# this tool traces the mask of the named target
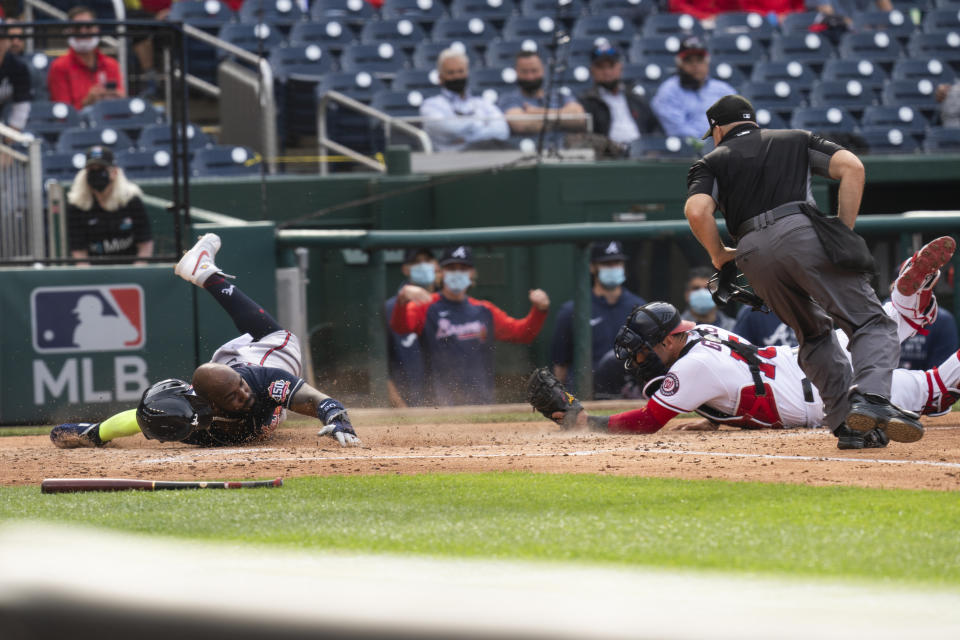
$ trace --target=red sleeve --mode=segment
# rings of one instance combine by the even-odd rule
[[[393,331],[400,334],[415,333],[420,334],[424,328],[427,312],[430,306],[436,302],[440,297],[440,293],[434,293],[430,302],[422,304],[416,304],[408,302],[401,303],[397,302],[394,306],[393,312],[390,319],[390,326]]]
[[[69,90],[69,84],[67,81],[67,74],[66,65],[62,64],[60,60],[66,61],[65,58],[58,58],[52,62],[48,74],[47,82],[51,102],[61,102],[76,107]]]
[[[651,398],[643,408],[609,416],[608,427],[610,433],[638,433],[649,434],[654,433],[661,429],[671,418],[675,417],[679,413],[662,406]]]
[[[517,319],[510,316],[489,301],[470,298],[470,302],[477,305],[483,306],[491,312],[493,318],[495,338],[498,340],[528,344],[534,340],[539,333],[545,321],[548,312],[539,310],[535,307],[531,307],[530,312],[522,319]]]
[[[113,81],[117,83],[117,92],[121,95],[126,95],[125,87],[123,83],[123,79],[120,71],[118,62],[114,59],[108,56],[101,54],[101,60],[100,62],[103,66],[108,80]]]

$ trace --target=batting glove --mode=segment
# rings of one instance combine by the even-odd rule
[[[337,419],[332,423],[323,427],[318,433],[318,436],[330,436],[336,438],[341,447],[346,447],[351,446],[356,447],[361,446],[361,442],[351,424],[346,419]]]

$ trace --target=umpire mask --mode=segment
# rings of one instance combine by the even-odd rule
[[[86,182],[91,189],[97,192],[102,192],[108,187],[111,181],[111,177],[108,168],[103,166],[92,166],[87,169],[86,178]]]

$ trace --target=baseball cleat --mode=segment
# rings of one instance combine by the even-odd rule
[[[106,444],[99,438],[99,423],[66,423],[54,427],[50,432],[50,440],[56,447],[64,449],[101,447]]]
[[[866,433],[860,433],[852,430],[844,423],[833,432],[838,439],[837,448],[843,450],[852,450],[868,448],[885,448],[889,442],[889,437],[882,431],[876,428]]]
[[[876,429],[883,431],[892,441],[908,443],[920,440],[924,434],[924,429],[917,414],[901,409],[893,405],[885,397],[874,394],[863,394],[856,392],[851,397],[851,408],[846,418],[846,425],[854,431],[866,434]]]
[[[201,287],[212,274],[220,272],[214,261],[215,256],[221,245],[220,237],[213,233],[207,233],[200,237],[196,243],[180,260],[175,267],[175,273],[185,280]]]
[[[897,291],[903,295],[910,296],[922,289],[931,289],[939,277],[939,269],[951,259],[956,248],[956,243],[951,236],[943,236],[928,243],[902,265],[896,284]]]

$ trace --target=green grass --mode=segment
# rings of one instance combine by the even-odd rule
[[[960,587],[960,502],[953,493],[596,476],[501,473],[466,475],[372,476],[291,479],[283,489],[139,493],[101,493],[42,495],[36,487],[0,488],[0,520],[25,517],[171,536],[286,546],[295,548],[584,562],[856,579],[901,581]]]

